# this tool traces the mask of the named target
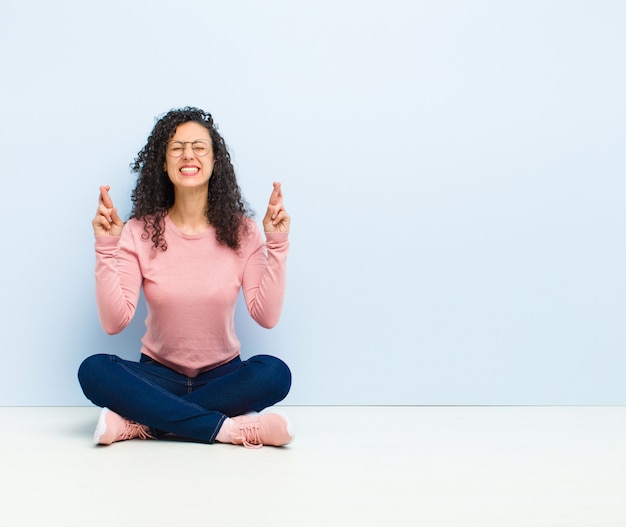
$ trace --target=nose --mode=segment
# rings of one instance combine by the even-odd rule
[[[195,155],[193,149],[192,143],[186,142],[183,146],[183,157],[186,159],[190,159],[194,157],[195,157]]]

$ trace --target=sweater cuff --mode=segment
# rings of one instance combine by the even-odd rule
[[[288,232],[265,232],[267,243],[269,245],[275,246],[285,244],[288,240]]]
[[[118,248],[121,236],[94,236],[95,240],[94,244],[97,252],[109,253]]]

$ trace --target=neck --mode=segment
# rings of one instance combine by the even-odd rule
[[[205,213],[208,197],[207,199],[206,189],[201,193],[186,193],[176,192],[173,206],[169,209],[168,214],[171,220],[179,229],[188,234],[195,234],[203,232],[209,228],[209,223]]]

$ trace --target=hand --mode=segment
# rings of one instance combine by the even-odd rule
[[[270,197],[269,204],[263,222],[265,232],[289,232],[290,221],[290,217],[283,206],[283,198],[281,185],[278,181],[273,183],[274,188]]]
[[[122,232],[124,225],[115,208],[109,194],[110,186],[100,186],[99,204],[96,215],[92,221],[95,236],[120,236]]]

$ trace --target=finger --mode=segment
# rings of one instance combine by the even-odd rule
[[[284,220],[289,220],[290,216],[286,210],[282,207],[281,208],[276,210],[272,218],[272,223],[276,224]]]
[[[110,230],[111,226],[110,222],[109,221],[106,216],[102,214],[99,214],[94,218],[93,223],[94,228],[100,228],[106,231]]]
[[[110,186],[106,185],[108,186],[101,186],[100,189],[100,196],[102,204],[106,207],[110,209],[114,206],[111,198],[109,194]]]
[[[285,210],[282,210],[274,217],[273,222],[274,225],[278,225],[289,219],[289,217]]]
[[[281,212],[282,211],[284,211],[282,204],[282,203],[279,204],[271,208],[271,220],[275,220]]]
[[[111,220],[114,225],[119,226],[123,226],[123,221],[118,214],[117,208],[113,208],[111,212]]]
[[[282,207],[282,204],[276,205],[268,204],[268,206],[264,217],[264,221],[269,221],[273,219],[277,213]]]
[[[107,207],[103,204],[99,204],[101,205],[98,208],[98,213],[103,217],[110,223],[112,222],[112,211],[113,209]]]
[[[283,198],[281,183],[279,182],[274,182],[273,185],[274,187],[269,201],[270,205],[276,205],[282,202],[282,196]]]

